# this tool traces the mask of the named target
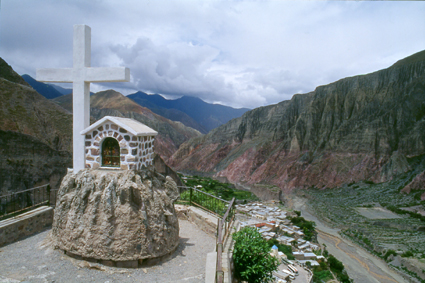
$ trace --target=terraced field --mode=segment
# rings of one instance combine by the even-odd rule
[[[392,265],[390,254],[399,255],[409,261],[418,262],[425,260],[425,218],[421,213],[425,207],[425,201],[421,201],[419,197],[423,191],[406,194],[400,192],[418,173],[423,167],[423,161],[415,163],[413,159],[412,166],[413,170],[403,174],[391,181],[377,184],[370,182],[361,182],[334,189],[319,190],[313,188],[302,192],[303,196],[309,199],[308,205],[314,209],[316,216],[332,227],[341,229],[341,234],[367,249],[370,252],[386,260]],[[423,273],[421,267],[418,272]]]
[[[310,204],[314,209],[319,217],[323,219],[332,226],[341,228],[343,233],[364,245],[370,250],[380,253],[387,249],[399,250],[403,252],[412,251],[418,258],[425,257],[425,233],[423,230],[425,223],[422,219],[412,217],[410,214],[398,214],[391,211],[387,208],[395,207],[397,208],[424,205],[423,201],[415,200],[414,195],[400,194],[397,186],[391,182],[379,184],[370,184],[362,183],[332,190],[322,191],[313,189],[308,191],[310,200]]]

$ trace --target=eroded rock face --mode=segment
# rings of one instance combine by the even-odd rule
[[[179,196],[176,184],[171,177],[163,177],[152,168],[137,171],[131,170],[82,170],[76,174],[68,173],[63,180],[58,195],[58,201],[55,211],[52,232],[52,239],[55,247],[83,257],[105,260],[122,261],[159,257],[174,251],[179,242],[179,229],[178,220],[173,203]]]
[[[271,184],[279,186],[284,192],[299,188],[330,188],[364,180],[376,182],[384,182],[411,169],[406,159],[425,155],[425,50],[396,63],[391,67],[371,74],[346,78],[330,84],[317,87],[313,92],[294,95],[291,100],[281,102],[277,104],[257,108],[245,113],[242,117],[233,120],[211,131],[207,135],[192,139],[181,145],[167,163],[176,170],[198,175],[205,173],[221,178],[225,178],[232,183],[253,184]]]

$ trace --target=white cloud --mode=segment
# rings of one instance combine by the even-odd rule
[[[127,94],[139,90],[175,97],[183,95],[197,96],[210,102],[217,102],[238,107],[255,107],[290,99],[293,94],[313,90],[316,86],[329,83],[344,77],[367,73],[388,67],[396,61],[425,48],[425,19],[425,2],[341,1],[165,1],[127,1],[100,0],[94,1],[72,0],[63,1],[47,0],[3,0],[0,18],[0,55],[21,74],[26,73],[34,76],[36,68],[49,67],[70,67],[72,63],[72,25],[84,23],[92,27],[92,66],[111,66],[124,65],[131,68],[132,83],[92,85],[92,91],[114,87]]]

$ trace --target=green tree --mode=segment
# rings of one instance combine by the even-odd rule
[[[332,255],[329,255],[328,261],[329,267],[330,267],[332,271],[339,273],[340,273],[344,270],[344,266],[343,266],[342,262],[341,262]]]
[[[270,248],[266,241],[256,229],[252,227],[245,227],[232,235],[235,242],[233,256],[236,277],[251,283],[269,282],[273,281],[272,272],[276,270],[279,263],[277,259],[270,255]]]

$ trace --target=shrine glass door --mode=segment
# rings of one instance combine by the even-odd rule
[[[113,138],[107,138],[103,141],[102,146],[102,166],[111,167],[120,167],[120,148],[117,140]]]

